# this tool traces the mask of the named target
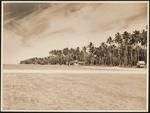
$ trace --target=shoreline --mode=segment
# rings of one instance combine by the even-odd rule
[[[127,67],[111,66],[93,66],[77,65],[78,66],[72,65],[67,66],[69,65],[43,65],[27,64],[3,64],[3,70],[10,70],[12,69],[17,70],[21,69],[20,70],[24,69],[22,70],[34,70],[32,69],[39,70],[62,70],[60,69],[65,70],[83,70],[81,69],[86,70],[97,70],[95,71],[102,70],[107,70],[105,71],[109,70],[108,71],[112,69],[112,71],[117,71],[115,70],[122,71],[145,71],[148,69],[146,68],[141,68],[131,67]]]

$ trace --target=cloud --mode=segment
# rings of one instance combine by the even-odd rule
[[[92,4],[73,4],[75,3],[69,4],[65,3],[61,4],[57,3],[58,4],[23,4],[25,3],[13,4],[5,4],[4,15],[4,31],[6,35],[4,35],[4,45],[5,43],[4,52],[5,57],[4,63],[8,63],[12,62],[14,63],[27,58],[37,56],[41,57],[43,56],[47,56],[49,51],[52,49],[60,49],[66,47],[74,47],[87,45],[91,41],[98,46],[101,42],[106,40],[108,36],[114,36],[115,32],[131,31],[137,29],[142,29],[145,27],[147,20],[147,4],[143,3],[106,3],[100,4],[102,3]],[[13,39],[13,43],[9,41]]]

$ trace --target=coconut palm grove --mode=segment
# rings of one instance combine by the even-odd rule
[[[75,61],[82,62],[82,65],[94,65],[113,66],[134,66],[136,65],[138,61],[145,61],[146,64],[147,60],[147,31],[144,29],[140,31],[138,30],[136,30],[131,33],[130,33],[126,31],[121,34],[120,32],[116,33],[114,37],[109,36],[106,42],[102,42],[97,48],[91,41],[87,46],[72,48],[65,48],[61,50],[52,50],[49,52],[49,56],[42,58],[35,57],[21,61],[20,60],[20,64],[32,64],[51,65],[59,65],[57,64],[64,65],[70,65],[71,62]]]

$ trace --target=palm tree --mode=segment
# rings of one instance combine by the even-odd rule
[[[115,34],[115,38],[114,39],[110,36],[107,40],[106,43],[104,42],[101,43],[99,47],[95,47],[93,43],[91,41],[88,46],[84,46],[80,51],[80,47],[74,48],[76,49],[70,48],[65,48],[62,50],[57,50],[55,49],[50,51],[49,54],[51,54],[47,57],[41,58],[36,58],[38,57],[28,59],[23,61],[20,61],[21,64],[63,64],[69,64],[70,61],[74,60],[85,61],[86,64],[91,65],[103,65],[101,64],[108,65],[120,65],[124,64],[124,66],[129,66],[129,63],[131,66],[136,65],[136,64],[138,60],[145,60],[146,63],[147,53],[147,31],[144,30],[141,32],[137,30],[136,30],[131,34],[126,31],[122,34],[119,33],[119,32]]]
[[[92,42],[90,42],[89,46],[88,44],[89,49],[89,53],[92,54],[94,53],[94,46]]]
[[[141,34],[141,44],[144,48],[143,52],[144,50],[144,58],[143,58],[146,63],[148,61],[146,59],[148,58],[146,57],[147,55],[146,56],[147,52],[147,48],[146,50],[147,46],[147,31],[143,30]]]
[[[95,50],[94,45],[91,41],[89,45],[88,44],[89,51],[89,55],[88,56],[89,62],[90,64],[94,64],[94,54]]]
[[[102,53],[102,60],[104,65],[106,65],[107,58],[108,54],[107,49],[108,48],[105,42],[103,42],[101,43]]]
[[[112,37],[109,37],[106,42],[107,43],[109,44],[108,51],[109,49],[109,64],[113,65],[113,49],[112,45],[113,41]]]
[[[85,46],[82,47],[83,55],[83,59],[86,64],[87,57],[88,55],[87,51],[87,47]]]
[[[141,45],[145,47],[146,49],[147,43],[147,31],[143,30],[141,34],[141,40],[140,38],[141,44]]]
[[[110,35],[106,42],[111,45],[113,42],[113,40],[111,36]]]
[[[118,46],[118,55],[119,65],[123,64],[122,63],[121,58],[121,53],[123,41],[120,33],[118,32],[119,33],[115,34],[115,39],[114,40],[116,44],[117,42]]]
[[[76,60],[78,60],[79,62],[80,58],[80,48],[78,46],[75,50],[75,54]]]
[[[125,54],[124,59],[124,65],[127,66],[129,62],[128,53],[128,46],[130,38],[130,34],[126,31],[122,34],[123,39],[123,43],[125,47],[125,52],[124,56]]]
[[[136,63],[137,61],[141,60],[139,59],[140,57],[139,51],[140,51],[140,43],[141,42],[140,39],[142,39],[140,38],[142,36],[140,35],[140,31],[137,31],[137,30],[133,31],[133,33],[132,33],[132,37],[134,41],[134,45],[136,49],[136,53],[138,53],[136,54]],[[135,45],[136,45],[136,46]]]

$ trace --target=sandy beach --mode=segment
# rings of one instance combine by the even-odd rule
[[[20,66],[19,64],[14,66],[4,66],[3,83],[3,109],[6,110],[146,110],[146,69],[136,69],[138,68],[128,70],[128,73],[126,72],[127,68],[123,70],[123,68],[116,68],[115,73],[110,73],[114,71],[110,68],[106,68],[102,67],[96,68],[88,66],[89,67],[83,66],[73,66],[69,67],[63,66],[43,66],[39,65],[35,66],[25,65]],[[10,72],[7,70],[11,70]],[[21,70],[18,72],[16,71]]]

